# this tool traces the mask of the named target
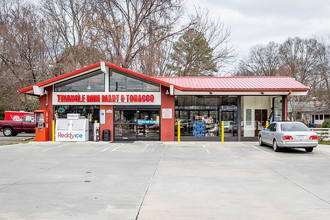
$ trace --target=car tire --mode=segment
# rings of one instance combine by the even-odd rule
[[[312,147],[309,147],[305,148],[306,152],[312,152],[314,148]]]
[[[280,150],[280,149],[277,144],[277,142],[275,139],[273,142],[273,149],[275,152],[279,152]]]
[[[3,135],[9,137],[7,136],[12,136],[13,132],[13,129],[9,127],[5,127],[3,130]]]
[[[264,144],[262,140],[262,139],[261,135],[259,138],[259,146],[264,146]]]

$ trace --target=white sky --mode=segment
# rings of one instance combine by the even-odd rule
[[[209,10],[210,16],[216,19],[220,17],[224,24],[230,27],[231,31],[231,42],[239,58],[247,56],[249,52],[250,47],[259,44],[266,44],[271,41],[282,43],[289,37],[295,37],[306,38],[315,36],[329,41],[330,33],[330,1],[328,0],[240,0],[187,0],[186,3],[191,9],[195,5]]]

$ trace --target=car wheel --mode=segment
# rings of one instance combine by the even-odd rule
[[[306,152],[312,152],[314,148],[312,147],[309,147],[305,148]]]
[[[275,139],[273,142],[273,149],[275,152],[279,152],[280,150],[280,149],[277,144],[277,142]]]
[[[263,146],[264,144],[262,140],[262,137],[260,135],[259,140],[259,146]]]
[[[3,129],[3,135],[6,136],[11,136],[13,133],[13,129],[9,127],[7,127]]]

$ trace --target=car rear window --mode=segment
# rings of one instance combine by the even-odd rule
[[[284,123],[286,124],[281,124],[281,130],[284,131],[309,131],[309,128],[305,125],[301,123]]]

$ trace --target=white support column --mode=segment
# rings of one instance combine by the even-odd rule
[[[109,92],[110,88],[109,89],[110,80],[109,82],[110,74],[110,68],[105,65],[105,62],[101,62],[101,71],[104,72],[105,76],[105,92]]]

